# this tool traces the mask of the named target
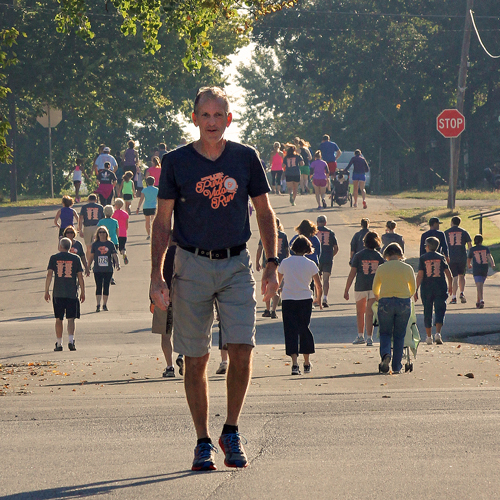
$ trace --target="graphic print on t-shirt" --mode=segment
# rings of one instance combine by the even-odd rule
[[[425,263],[426,277],[430,278],[435,277],[433,278],[438,278],[441,276],[440,273],[440,268],[441,260],[426,260]]]
[[[65,277],[66,278],[72,278],[72,268],[73,262],[71,261],[57,261],[57,277],[61,278]]]
[[[219,173],[204,177],[196,184],[196,192],[208,197],[211,201],[211,207],[214,209],[218,209],[221,205],[225,207],[234,197],[238,189],[238,185],[235,179],[226,175],[220,171]]]
[[[450,246],[461,246],[462,244],[462,232],[449,232],[448,234]]]
[[[329,233],[325,231],[318,231],[318,232],[316,235],[320,240],[322,246],[325,245],[330,245],[330,233]]]
[[[99,208],[97,207],[88,207],[86,208],[87,216],[87,220],[91,221],[92,220],[99,220]]]
[[[475,261],[479,264],[486,264],[488,263],[487,258],[487,251],[485,250],[476,250],[473,252]]]
[[[363,274],[366,275],[370,275],[375,274],[379,264],[379,262],[375,260],[362,260],[362,266]]]

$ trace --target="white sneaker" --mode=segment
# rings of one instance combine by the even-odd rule
[[[434,339],[435,343],[439,345],[443,344],[442,338],[440,333],[436,333],[434,337]]]
[[[365,340],[363,336],[357,336],[357,337],[353,342],[353,344],[365,344]]]
[[[227,370],[228,364],[228,362],[226,361],[221,361],[221,362],[218,369],[217,368],[216,374],[225,374]]]
[[[373,343],[372,336],[368,336],[366,341],[366,345],[369,346],[373,346]]]
[[[426,342],[428,345],[432,345],[433,344],[433,340],[432,335],[431,336],[426,338]]]

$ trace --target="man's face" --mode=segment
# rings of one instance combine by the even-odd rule
[[[200,140],[214,144],[220,141],[223,137],[225,130],[230,124],[232,120],[232,114],[225,111],[225,104],[223,98],[202,98],[198,104],[198,109],[196,115],[193,111],[192,117],[194,125],[200,128]]]

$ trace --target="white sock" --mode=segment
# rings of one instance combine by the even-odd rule
[[[323,296],[323,301],[326,302],[327,302],[327,296]]]
[[[358,333],[358,337],[363,338],[364,338],[364,333]]]
[[[58,347],[62,345],[62,338],[56,338],[56,343]]]
[[[452,299],[456,299],[456,295],[452,295]]]
[[[68,335],[68,341],[70,344],[74,343],[74,335]]]

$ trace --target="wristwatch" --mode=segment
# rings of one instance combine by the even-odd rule
[[[278,268],[280,263],[278,258],[276,257],[270,257],[272,258],[268,258],[266,262],[268,263],[272,263],[276,265]]]

